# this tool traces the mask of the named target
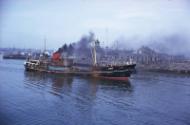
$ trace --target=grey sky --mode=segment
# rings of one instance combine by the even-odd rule
[[[190,27],[190,2],[187,0],[5,0],[1,0],[0,19],[0,36],[1,46],[6,47],[15,47],[38,48],[42,48],[44,36],[47,36],[47,47],[55,49],[62,45],[65,42],[69,43],[72,42],[77,42],[83,34],[87,34],[89,31],[93,31],[100,40],[100,41],[104,41],[103,45],[109,45],[113,40],[122,39],[126,46],[129,44],[133,46],[137,45],[138,46],[150,42],[150,38],[157,36],[166,36],[181,33],[189,39]]]

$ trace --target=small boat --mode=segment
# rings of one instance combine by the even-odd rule
[[[21,53],[16,54],[12,53],[14,54],[5,54],[3,55],[3,59],[15,59],[22,60],[26,60],[27,56],[28,55],[20,54]]]
[[[50,60],[45,59],[41,59],[37,60],[27,59],[27,60],[24,65],[26,71],[41,72],[57,74],[70,75],[78,75],[94,77],[107,79],[114,80],[128,80],[128,79],[135,70],[135,68],[136,64],[132,63],[120,64],[106,64],[102,65],[97,63],[96,54],[96,48],[95,45],[92,49],[92,59],[93,64],[90,64],[75,62],[75,58],[71,57],[60,58],[61,56],[62,55],[58,52],[55,52],[51,58]]]

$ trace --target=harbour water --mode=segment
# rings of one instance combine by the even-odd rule
[[[9,60],[0,60],[0,124],[3,125],[190,125],[190,76],[185,75],[181,75],[158,73],[140,72],[132,76],[129,82],[123,82],[109,81],[82,77],[60,76],[47,74],[27,72],[24,72],[23,61]]]

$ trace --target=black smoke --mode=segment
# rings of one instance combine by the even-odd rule
[[[69,45],[65,43],[62,47],[61,47],[55,52],[62,53],[67,53],[68,56],[84,57],[86,58],[87,57],[91,58],[92,56],[92,43],[95,42],[96,44],[96,49],[98,53],[102,53],[103,51],[103,50],[100,45],[100,41],[96,39],[95,38],[95,34],[93,32],[89,32],[87,35],[83,35],[80,39],[79,41],[75,42],[74,42],[70,44]]]
[[[74,47],[75,49],[75,55],[77,56],[81,56],[90,57],[91,55],[91,44],[95,39],[95,34],[93,32],[89,32],[89,34],[82,36],[80,40],[76,42]]]
[[[160,52],[169,54],[174,55],[183,55],[188,56],[190,53],[190,42],[188,38],[184,35],[180,34],[171,34],[173,35],[164,36],[156,38],[156,37],[152,40],[154,41],[150,41],[149,44],[146,45],[149,46],[154,49]]]
[[[182,33],[172,33],[174,34],[162,35],[154,34],[148,37],[144,37],[136,36],[138,35],[128,38],[121,37],[116,40],[117,42],[113,43],[112,46],[117,46],[117,48],[121,49],[136,50],[142,46],[146,46],[151,48],[160,53],[163,53],[171,55],[183,55],[189,57],[190,53],[190,40],[188,36]]]

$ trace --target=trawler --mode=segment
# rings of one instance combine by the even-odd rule
[[[102,65],[104,64],[101,64],[97,63],[96,50],[96,42],[93,42],[92,44],[91,53],[92,57],[91,58],[93,63],[92,64],[88,64],[84,62],[83,63],[75,61],[75,58],[73,57],[67,57],[61,58],[61,53],[57,51],[58,52],[53,53],[53,54],[50,59],[43,58],[35,60],[33,59],[28,58],[24,65],[26,71],[38,72],[42,72],[56,74],[62,74],[66,76],[69,75],[76,75],[92,77],[108,79],[113,80],[128,80],[128,79],[135,70],[136,63],[114,64],[109,64],[109,63]]]

